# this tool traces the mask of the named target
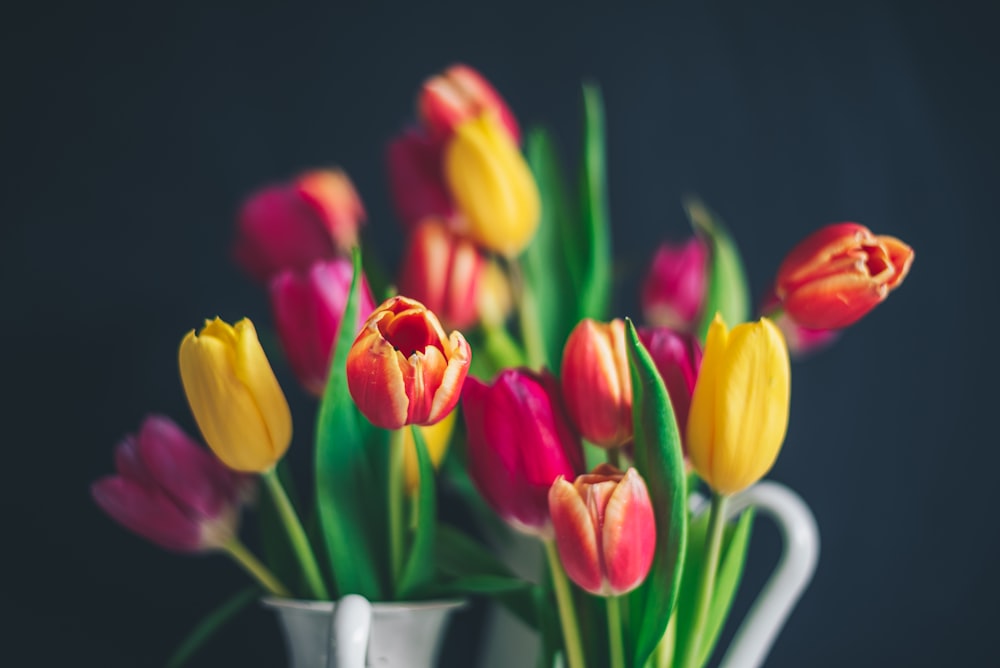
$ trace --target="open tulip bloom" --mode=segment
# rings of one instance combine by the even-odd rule
[[[93,499],[112,519],[159,547],[184,554],[229,553],[257,582],[253,595],[329,600],[356,593],[376,602],[492,596],[542,635],[540,666],[698,668],[710,659],[738,585],[750,538],[752,508],[728,519],[728,500],[767,476],[782,448],[790,416],[791,374],[789,351],[819,350],[898,288],[912,266],[913,252],[905,243],[850,222],[823,227],[796,246],[777,269],[759,320],[752,320],[748,286],[738,248],[718,217],[695,198],[684,202],[695,235],[683,246],[663,245],[642,283],[643,327],[611,309],[612,260],[602,101],[597,87],[584,86],[581,185],[569,189],[551,137],[543,128],[522,128],[499,92],[477,71],[459,64],[427,80],[418,94],[417,117],[387,147],[389,186],[408,242],[398,274],[368,283],[357,242],[365,210],[345,171],[316,170],[250,195],[239,214],[234,254],[245,271],[268,288],[274,320],[209,320],[183,337],[178,351],[181,383],[206,449],[166,418],[150,417],[115,450],[115,473],[92,484]],[[514,530],[537,540],[546,555],[543,571],[519,577],[493,552]],[[297,439],[285,392],[318,399],[313,444]],[[439,521],[439,491],[447,504],[465,504],[479,526],[459,528]],[[242,511],[249,504],[261,525],[253,552],[238,537]],[[227,603],[191,635],[200,639],[241,606]],[[289,449],[310,448],[311,471],[294,471],[284,458]],[[257,326],[273,330],[284,355],[267,355]],[[198,643],[188,641],[172,665],[180,665]],[[302,386],[282,388],[279,376]],[[258,476],[265,494],[252,494]]]

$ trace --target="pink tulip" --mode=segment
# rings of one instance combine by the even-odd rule
[[[269,186],[253,194],[242,207],[237,223],[237,236],[233,251],[236,260],[248,274],[262,282],[267,282],[277,273],[285,269],[306,270],[314,261],[349,254],[351,248],[357,244],[358,230],[365,217],[363,206],[347,175],[342,170],[318,171],[305,173],[289,183]]]
[[[701,362],[702,350],[696,338],[690,334],[679,334],[666,327],[644,327],[637,330],[640,340],[651,356],[668,392],[681,436],[685,435],[687,420],[694,388]]]
[[[624,474],[608,464],[600,464],[592,473],[579,476],[572,484],[560,476],[549,490],[548,501],[560,559],[568,577],[584,590],[596,595],[609,596],[624,594],[638,587],[648,574],[654,557],[656,540],[655,518],[645,482],[635,469],[631,468]]]
[[[431,138],[438,142],[446,140],[452,135],[456,126],[487,111],[497,113],[504,127],[516,143],[520,143],[520,131],[517,121],[509,107],[496,90],[481,74],[469,66],[456,64],[425,82],[418,100],[418,112]]]
[[[437,315],[446,329],[461,329],[475,324],[478,319],[478,307],[479,288],[486,261],[474,243],[449,231],[443,221],[431,218],[423,221],[412,231],[405,252],[399,284],[400,293],[421,302]]]
[[[703,306],[708,284],[707,276],[709,259],[708,249],[699,238],[693,237],[682,245],[664,243],[657,251],[642,287],[641,303],[645,321],[650,325],[669,327],[675,331],[688,332],[694,329]]]
[[[411,227],[427,217],[439,217],[448,221],[454,214],[455,210],[444,179],[442,147],[430,140],[416,129],[409,129],[388,144],[386,156],[391,196],[400,219],[406,227]]]
[[[523,369],[507,369],[500,372],[491,386],[473,378],[468,379],[463,392],[462,403],[467,430],[467,444],[470,476],[481,494],[498,515],[514,528],[525,533],[542,536],[551,536],[548,498],[549,488],[560,475],[571,480],[584,467],[580,440],[573,432],[562,408],[556,379],[547,372],[539,374]]]
[[[319,260],[305,271],[287,269],[278,274],[270,283],[270,299],[278,334],[289,362],[299,381],[307,391],[320,397],[325,389],[334,344],[339,331],[351,285],[353,271],[352,262],[344,257],[330,260]],[[348,326],[355,332],[376,307],[366,280],[362,274],[359,295],[357,320]]]
[[[171,419],[151,415],[144,420],[137,436],[128,435],[117,447],[115,457],[117,475],[108,476],[93,483],[91,489],[93,500],[112,518],[133,532],[168,550],[184,553],[202,552],[221,547],[236,535],[241,502],[246,499],[252,488],[251,479],[227,468],[208,451],[193,441]]]

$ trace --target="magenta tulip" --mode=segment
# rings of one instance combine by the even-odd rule
[[[236,535],[240,505],[252,491],[252,479],[228,469],[206,449],[199,446],[168,418],[151,415],[144,420],[137,435],[129,435],[118,446],[115,453],[116,475],[105,477],[91,484],[91,494],[97,505],[124,527],[166,549],[182,553],[202,552],[222,547]]]
[[[508,369],[500,372],[491,386],[471,377],[466,382],[462,398],[462,404],[468,435],[469,475],[489,505],[512,527],[525,533],[546,537],[551,537],[548,497],[549,488],[559,475],[572,480],[583,468],[582,448],[579,439],[572,430],[562,407],[556,379],[547,372],[539,374],[523,369]]]
[[[689,334],[680,334],[666,327],[645,327],[638,330],[640,341],[650,354],[657,369],[665,384],[682,438],[685,433],[691,401],[701,362],[702,350],[696,338]]]
[[[308,392],[320,397],[325,389],[334,344],[340,327],[351,285],[353,270],[351,261],[344,258],[317,261],[304,272],[289,269],[278,274],[270,283],[270,299],[278,334],[289,362],[299,381]],[[359,295],[357,320],[349,325],[355,334],[376,306],[366,280],[362,274]]]
[[[656,540],[655,518],[646,484],[635,468],[631,468],[624,474],[608,464],[601,464],[591,473],[579,476],[572,484],[560,476],[552,485],[548,498],[559,556],[568,577],[584,590],[596,595],[609,596],[624,594],[638,587],[648,574],[654,557]]]
[[[681,245],[666,243],[660,246],[655,255],[652,264],[643,284],[641,297],[643,316],[649,325],[669,327],[677,331],[689,332],[695,328],[704,303],[708,282],[707,277],[709,253],[703,241],[693,236],[689,241]]]
[[[237,236],[233,251],[235,259],[248,274],[262,282],[267,282],[276,274],[285,269],[305,270],[317,260],[347,255],[357,242],[358,230],[365,217],[363,206],[349,178],[341,170],[318,170],[302,174],[291,182],[267,187],[252,195],[244,204],[237,220]]]
[[[433,142],[416,129],[410,129],[392,140],[387,147],[386,156],[390,191],[397,213],[405,227],[411,227],[427,217],[439,217],[448,221],[454,214],[455,210],[444,179],[442,146]]]

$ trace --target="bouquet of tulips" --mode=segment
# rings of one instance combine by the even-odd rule
[[[540,665],[696,667],[708,661],[734,595],[749,542],[752,509],[728,522],[726,500],[763,478],[782,447],[789,413],[790,357],[819,349],[885,299],[907,274],[914,254],[904,243],[851,222],[825,226],[791,249],[754,321],[740,254],[722,221],[695,197],[684,202],[695,235],[684,244],[660,247],[642,285],[642,323],[611,317],[612,262],[602,102],[596,86],[583,88],[584,130],[577,187],[569,187],[551,134],[537,127],[523,135],[513,113],[490,83],[470,67],[457,65],[426,81],[418,95],[418,121],[387,145],[391,194],[408,238],[396,282],[358,244],[365,209],[343,170],[317,170],[252,194],[239,213],[234,256],[245,271],[267,288],[283,356],[305,391],[319,399],[309,494],[298,489],[303,479],[283,461],[294,431],[288,405],[250,319],[230,325],[217,318],[183,337],[178,358],[182,383],[207,451],[166,417],[150,417],[116,451],[117,474],[93,483],[94,500],[115,520],[166,549],[191,553],[222,551],[235,559],[258,583],[224,608],[231,613],[261,594],[328,601],[355,593],[377,602],[492,595],[542,635]],[[545,570],[529,581],[516,575],[493,551],[514,530],[544,545]],[[437,500],[441,493],[463,500],[482,526],[454,527],[438,519]],[[239,518],[244,504],[257,506],[263,559],[239,540]],[[690,500],[695,493],[710,496],[709,511],[694,514]],[[178,665],[195,649],[189,642],[174,660]],[[254,492],[259,477],[268,494]]]

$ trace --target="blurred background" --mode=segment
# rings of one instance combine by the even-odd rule
[[[176,370],[180,337],[207,317],[270,319],[265,295],[238,271],[228,256],[235,210],[250,191],[314,166],[341,165],[351,174],[370,215],[365,239],[391,267],[399,261],[402,239],[387,194],[383,155],[386,140],[412,120],[415,94],[423,79],[457,60],[475,66],[501,91],[524,124],[552,128],[568,163],[578,158],[581,80],[599,81],[605,95],[618,314],[638,315],[638,283],[658,242],[688,236],[680,197],[695,191],[727,221],[743,253],[755,295],[763,292],[785,252],[821,224],[851,219],[912,244],[917,259],[905,284],[829,350],[793,366],[792,418],[786,446],[770,476],[800,492],[815,512],[824,542],[817,575],[773,649],[768,666],[983,665],[996,658],[998,531],[991,503],[1000,456],[989,412],[996,410],[996,360],[991,348],[996,279],[990,266],[997,240],[1000,55],[996,3],[872,2],[802,3],[676,2],[657,9],[548,9],[540,4],[391,10],[370,4],[202,3],[105,3],[19,4],[0,23],[4,99],[2,106],[2,362],[5,390],[3,602],[15,626],[5,633],[4,656],[32,658],[15,665],[160,665],[194,621],[246,582],[223,557],[185,558],[163,552],[113,524],[90,502],[88,484],[112,469],[112,447],[150,411],[167,414],[195,433]],[[253,608],[212,642],[194,665],[283,665],[281,638],[269,612]],[[759,521],[733,619],[744,613],[778,557],[778,532]],[[297,418],[292,464],[305,471],[313,406],[281,363],[275,364]],[[483,616],[480,606],[462,620],[447,665],[471,665]]]

